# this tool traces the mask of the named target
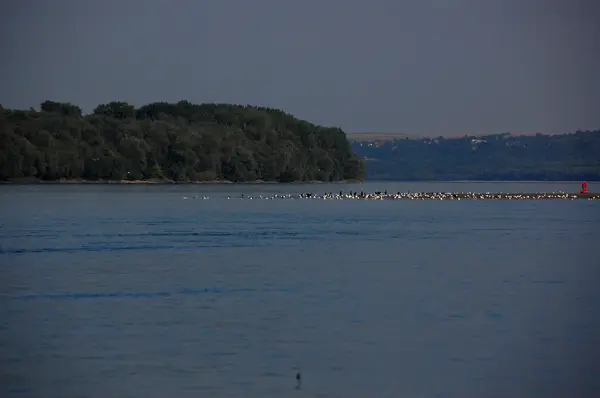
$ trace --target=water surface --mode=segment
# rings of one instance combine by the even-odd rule
[[[0,309],[0,395],[11,397],[137,397],[194,396],[260,397],[271,396],[320,397],[591,397],[600,395],[600,315],[599,262],[598,255],[600,202],[583,200],[497,201],[402,201],[242,200],[239,196],[291,192],[323,192],[343,190],[525,192],[578,191],[578,183],[372,183],[352,186],[342,185],[0,186]],[[297,370],[303,373],[303,387],[295,390]]]

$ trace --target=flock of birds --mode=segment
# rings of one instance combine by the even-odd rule
[[[471,200],[497,200],[552,199],[600,199],[600,195],[586,195],[562,192],[546,193],[495,193],[461,192],[457,193],[441,192],[420,192],[416,193],[406,192],[388,193],[387,191],[370,193],[360,192],[341,192],[335,193],[331,192],[323,194],[305,193],[276,193],[271,195],[261,194],[254,196],[242,194],[238,196],[227,196],[226,199],[267,200],[297,199],[340,200],[364,199],[369,200],[458,200],[464,199]],[[183,200],[194,199],[206,200],[211,198],[207,196],[183,196]]]

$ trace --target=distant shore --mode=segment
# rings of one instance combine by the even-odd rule
[[[360,183],[365,182],[356,180],[328,181],[293,181],[289,182],[271,181],[258,180],[252,181],[243,181],[237,182],[225,180],[197,181],[178,181],[162,179],[134,180],[93,180],[71,179],[48,180],[30,179],[14,179],[7,181],[0,181],[0,184],[11,185],[59,185],[63,184],[68,185],[154,185],[176,185],[205,184],[209,185],[214,184],[333,184]]]
[[[232,184],[295,184],[346,184],[369,183],[478,183],[544,183],[555,184],[566,183],[579,184],[581,180],[390,180],[386,179],[378,180],[363,180],[319,181],[295,181],[287,182],[258,180],[250,181],[241,181],[237,182],[225,180],[193,181],[177,181],[165,179],[129,180],[95,180],[73,179],[45,180],[25,178],[0,181],[0,185],[55,185],[59,184],[72,185],[147,185],[188,185],[205,184],[209,185]],[[588,180],[588,182],[596,182],[593,180]]]

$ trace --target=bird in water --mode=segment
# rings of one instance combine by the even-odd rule
[[[296,389],[300,389],[301,383],[301,378],[302,380],[301,374],[302,373],[298,372],[296,374],[296,379],[297,383],[296,385]]]

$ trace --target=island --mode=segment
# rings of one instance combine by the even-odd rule
[[[19,110],[0,107],[0,181],[9,182],[218,182],[257,182],[362,181],[365,175],[364,163],[353,151],[344,131],[339,128],[321,126],[296,118],[281,110],[258,106],[208,103],[197,105],[184,100],[176,103],[154,102],[137,108],[127,102],[117,101],[99,105],[89,114],[83,114],[81,108],[70,103],[44,100],[39,109]]]

